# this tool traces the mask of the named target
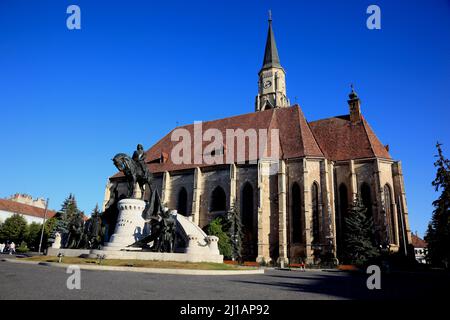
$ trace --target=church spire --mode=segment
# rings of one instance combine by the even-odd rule
[[[361,103],[359,98],[356,92],[355,92],[353,84],[351,84],[351,93],[349,94],[349,98],[348,102],[349,106],[350,118],[351,123],[358,123],[361,119]]]
[[[278,52],[276,45],[274,34],[272,27],[272,15],[270,9],[269,11],[269,26],[266,43],[264,58],[262,69],[265,69],[273,67],[281,68]]]
[[[272,27],[272,20],[271,11],[269,11],[269,26],[266,43],[264,56],[263,65],[259,73],[258,90],[258,95],[256,96],[255,107],[255,111],[262,111],[274,108],[286,107],[290,105],[289,99],[287,98],[286,93],[285,72],[280,63],[278,52]]]

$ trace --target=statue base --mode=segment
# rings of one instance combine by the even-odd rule
[[[145,221],[142,217],[142,214],[146,206],[145,201],[136,199],[124,199],[118,202],[119,215],[118,218],[114,233],[110,238],[110,242],[106,243],[103,249],[107,251],[114,250],[124,250],[122,249],[137,251],[142,250],[139,248],[129,248],[127,247],[144,237],[143,228]]]
[[[56,256],[60,253],[67,257],[76,257],[97,258],[101,256],[105,259],[148,260],[167,261],[190,262],[204,262],[223,263],[223,255],[220,254],[218,247],[218,238],[214,236],[208,236],[200,227],[196,225],[188,218],[182,215],[176,214],[177,236],[181,237],[182,242],[186,244],[186,247],[174,248],[177,250],[173,253],[163,252],[153,252],[143,251],[142,248],[128,247],[132,244],[146,236],[145,232],[142,232],[146,221],[141,217],[146,205],[145,201],[134,199],[124,199],[118,202],[119,216],[114,233],[111,237],[110,241],[103,246],[101,250],[93,249],[84,249],[80,250],[74,249],[64,249],[48,248],[48,255],[52,256]]]

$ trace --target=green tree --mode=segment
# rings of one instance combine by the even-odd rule
[[[27,227],[27,223],[24,217],[18,214],[14,214],[14,215],[10,217],[5,220],[0,231],[0,239],[3,241],[12,241],[17,244],[21,243],[24,239],[26,234]]]
[[[80,210],[78,209],[76,200],[74,194],[69,194],[68,198],[65,199],[63,203],[60,211],[58,212],[54,226],[50,234],[50,238],[54,238],[56,233],[59,232],[62,236],[62,241],[63,245],[66,240],[65,236],[68,232],[69,223],[73,220],[75,216],[82,214]]]
[[[442,267],[449,268],[450,258],[450,160],[444,157],[441,144],[437,143],[436,147],[438,151],[437,158],[434,165],[437,169],[436,177],[432,183],[436,192],[441,190],[441,194],[437,200],[433,201],[434,208],[432,218],[426,234],[425,239],[428,244],[427,249],[427,258],[433,265]]]
[[[27,226],[26,234],[25,235],[25,239],[24,239],[29,248],[33,251],[37,251],[39,247],[40,237],[41,236],[42,224],[39,224],[35,222],[33,222]]]
[[[54,230],[57,223],[58,219],[57,217],[53,217],[45,221],[44,231],[43,244],[43,245],[46,244],[47,246],[48,241],[50,238],[52,234],[53,229]]]
[[[232,249],[230,239],[228,235],[223,229],[224,224],[226,224],[226,223],[225,219],[221,217],[216,217],[211,223],[206,226],[206,232],[208,235],[217,236],[219,239],[218,243],[218,247],[220,252],[224,257],[229,258],[232,256]]]
[[[242,247],[243,235],[241,218],[240,214],[236,208],[234,204],[233,204],[228,212],[227,218],[228,222],[228,228],[227,233],[229,237],[231,245],[232,253],[232,259],[236,261],[242,261]]]
[[[359,195],[357,194],[355,199],[349,209],[348,215],[345,219],[346,230],[345,239],[345,254],[347,262],[353,264],[361,266],[367,263],[371,259],[380,255],[373,239],[373,230],[374,230],[372,218],[366,215],[367,209],[364,205]]]

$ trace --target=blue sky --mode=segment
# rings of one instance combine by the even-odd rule
[[[433,166],[436,140],[442,141],[446,155],[450,157],[449,111],[450,103],[450,2],[442,0],[424,1],[223,1],[109,1],[59,0],[49,1],[1,0],[0,5],[0,107],[1,113],[0,138],[0,198],[17,192],[50,198],[50,207],[58,209],[68,193],[75,193],[81,209],[89,213],[97,203],[102,203],[106,179],[116,171],[110,159],[118,152],[132,153],[137,143],[143,143],[146,149],[177,125],[220,118],[253,111],[257,85],[257,73],[261,66],[267,29],[267,11],[272,8],[274,29],[281,61],[287,72],[287,91],[292,103],[299,103],[309,121],[347,113],[347,97],[350,83],[354,83],[362,102],[362,112],[384,144],[389,144],[391,155],[403,162],[411,228],[423,234],[432,212],[431,203],[437,196],[431,185],[436,171]],[[75,3],[81,7],[81,30],[67,30],[66,25],[66,7]],[[366,9],[372,3],[381,7],[381,30],[368,30]]]

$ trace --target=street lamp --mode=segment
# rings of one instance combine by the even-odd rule
[[[42,227],[40,240],[38,253],[40,254],[41,252],[43,237],[45,225],[46,219],[48,208],[49,198],[47,198],[46,202],[46,206],[45,208],[43,222]]]

